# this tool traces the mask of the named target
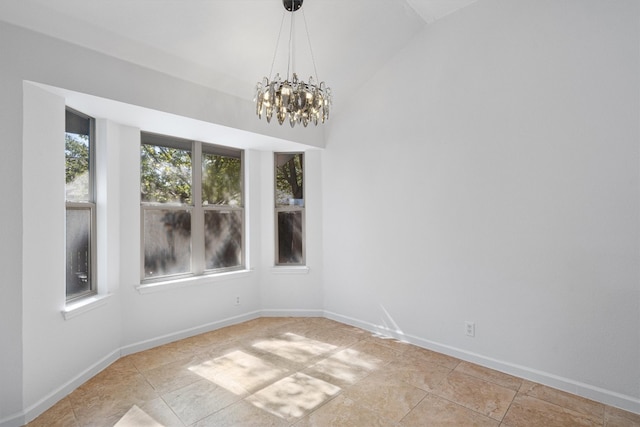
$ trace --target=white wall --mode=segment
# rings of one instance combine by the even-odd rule
[[[160,127],[167,118],[184,138],[211,128],[210,124],[224,125],[216,143],[225,144],[225,135],[236,139],[235,143],[271,149],[302,149],[323,144],[322,130],[286,132],[280,127],[268,127],[253,117],[251,103],[0,22],[0,89],[0,137],[2,153],[0,163],[4,202],[0,207],[0,266],[3,272],[0,300],[0,426],[18,426],[30,420],[107,364],[124,354],[258,315],[261,299],[259,272],[266,268],[261,264],[263,200],[269,200],[272,194],[262,195],[263,173],[272,174],[261,166],[264,153],[251,148],[245,151],[249,193],[247,230],[251,238],[248,254],[252,270],[228,280],[201,280],[195,285],[148,293],[138,292],[135,287],[140,284],[139,163],[139,127],[130,115],[120,124],[102,113],[111,109],[141,109],[147,131],[153,131],[154,122]],[[63,255],[64,245],[64,109],[65,103],[97,118],[97,133],[103,144],[99,146],[98,231],[101,235],[98,256],[99,292],[111,295],[93,310],[65,320],[60,312],[65,308]],[[303,294],[283,308],[308,306],[313,314],[321,311],[317,280],[311,285],[313,298]],[[274,298],[280,290],[278,280],[270,281]],[[307,145],[279,139],[281,134]],[[241,296],[241,305],[235,306],[235,296]],[[315,235],[320,234],[317,220]]]
[[[42,404],[55,403],[56,398],[51,395],[104,359],[114,359],[119,354],[114,354],[120,345],[121,326],[118,298],[113,298],[108,305],[77,318],[65,320],[60,312],[65,308],[64,233],[65,214],[64,191],[64,142],[65,100],[26,82],[24,86],[23,141],[23,261],[22,285],[23,301],[23,366],[24,404],[28,412]],[[98,124],[97,131],[103,137],[96,150],[105,157],[97,174],[103,179],[97,191],[99,234],[101,241],[98,250],[100,255],[99,284],[105,292],[117,294],[118,264],[114,262],[113,239],[108,235],[118,233],[117,211],[118,193],[107,186],[118,183],[117,169],[108,174],[107,167],[113,167],[117,158],[110,153],[117,140],[111,140],[103,122]]]
[[[260,304],[264,315],[323,315],[322,276],[323,253],[322,234],[322,195],[320,175],[321,171],[321,151],[317,150],[305,151],[304,159],[305,241],[306,268],[283,266],[274,267],[275,252],[274,154],[269,152],[262,153],[261,164],[263,172],[260,192],[265,198],[260,216],[261,268]]]
[[[419,344],[640,412],[640,373],[639,174],[640,14],[638,1],[483,0],[426,28],[364,87],[349,110],[332,119],[323,161],[324,211],[324,307],[332,318],[392,331]],[[476,338],[465,337],[463,321],[476,321]]]
[[[2,185],[2,201],[0,207],[0,268],[2,275],[0,282],[0,385],[0,423],[21,413],[23,407],[22,378],[23,367],[22,356],[22,216],[22,176],[21,172],[22,156],[22,85],[20,80],[12,75],[11,61],[3,59],[0,63],[0,154],[0,181]],[[3,34],[0,38],[0,52],[11,52],[14,47],[12,40]]]
[[[65,352],[69,342],[65,340],[58,346],[51,342],[59,325],[64,322],[59,313],[64,306],[65,296],[60,283],[64,277],[64,253],[59,250],[64,239],[64,199],[60,197],[64,184],[64,178],[57,170],[63,166],[64,160],[60,154],[64,152],[63,143],[54,136],[64,134],[64,100],[26,84],[24,93],[23,120],[23,261],[23,319],[23,334],[25,401],[31,404],[37,400],[38,394],[34,393],[38,383],[46,390],[51,390],[57,376],[40,359],[49,352],[39,352],[40,348],[54,347],[54,352]],[[53,228],[49,227],[51,222],[61,224]],[[54,354],[52,358],[56,361],[60,355]],[[45,115],[55,110],[57,114]],[[32,264],[29,259],[39,261]],[[43,182],[52,184],[47,187]],[[61,280],[50,280],[57,277]],[[41,208],[47,206],[47,211]]]

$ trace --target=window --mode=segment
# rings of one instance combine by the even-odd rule
[[[141,148],[141,193],[143,280],[152,280],[174,276],[207,274],[244,268],[244,220],[242,151],[234,149],[143,132]]]
[[[96,237],[96,218],[94,166],[94,119],[76,111],[67,108],[65,124],[65,167],[66,189],[66,297],[67,301],[73,300],[96,293]]]
[[[275,198],[276,256],[275,265],[305,265],[305,221],[304,198],[304,153],[275,153]]]

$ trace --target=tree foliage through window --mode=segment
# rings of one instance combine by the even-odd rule
[[[191,204],[192,198],[191,190],[192,162],[191,151],[155,145],[142,144],[141,155],[141,201],[146,202]]]
[[[241,202],[242,191],[241,170],[241,162],[239,158],[228,157],[220,155],[203,153],[203,160],[202,199],[204,204],[240,206]]]
[[[148,279],[179,274],[202,274],[206,271],[243,268],[243,233],[244,225],[242,166],[242,154],[239,150],[159,135],[142,133],[141,150],[141,195],[143,222],[144,278]],[[197,236],[192,236],[192,229],[201,230]],[[195,164],[196,158],[201,164]]]

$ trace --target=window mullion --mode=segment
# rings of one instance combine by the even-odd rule
[[[196,275],[202,274],[205,270],[204,231],[204,211],[202,201],[202,149],[201,142],[193,142],[192,155],[192,199],[194,205],[192,219],[191,241],[192,247],[192,273]]]

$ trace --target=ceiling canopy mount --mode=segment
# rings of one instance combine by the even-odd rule
[[[296,11],[302,7],[303,1],[304,0],[283,0],[283,5],[286,10],[290,12],[295,11]]]

